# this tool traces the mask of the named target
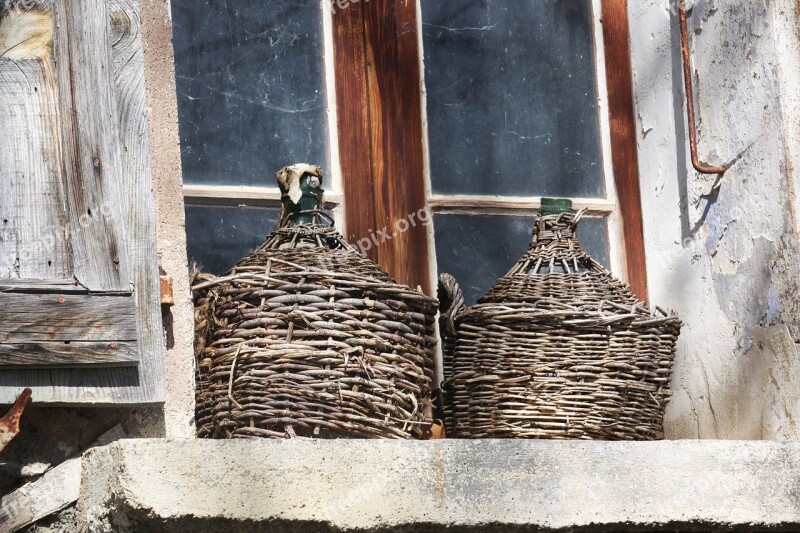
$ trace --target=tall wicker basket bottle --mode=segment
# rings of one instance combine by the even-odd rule
[[[441,304],[440,330],[444,338],[444,410],[448,436],[464,438],[528,438],[626,440],[653,440],[663,438],[663,412],[670,395],[670,380],[675,348],[681,325],[678,317],[659,308],[649,312],[624,284],[582,250],[575,233],[583,212],[573,215],[570,201],[545,199],[534,229],[533,241],[524,256],[472,307],[465,310],[463,297],[455,279],[446,273],[440,276],[439,296]]]
[[[197,383],[197,423],[199,436],[215,438],[258,437],[311,437],[420,438],[431,426],[437,301],[392,280],[379,266],[358,254],[336,231],[323,208],[322,172],[319,167],[296,165],[278,172],[283,207],[280,225],[260,248],[240,261],[227,275],[194,285],[196,299],[198,376]]]

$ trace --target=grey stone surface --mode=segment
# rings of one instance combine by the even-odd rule
[[[447,527],[457,531],[553,531],[800,530],[800,444],[771,442],[669,441],[653,443],[623,443],[531,441],[441,441],[419,442],[358,441],[207,441],[127,440],[90,451],[84,458],[78,513],[81,530],[94,532],[157,531],[431,531]]]

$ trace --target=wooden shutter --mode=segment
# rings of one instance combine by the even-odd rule
[[[0,402],[8,402],[24,387],[32,387],[34,401],[70,404],[145,403],[163,401],[162,343],[154,217],[147,130],[143,59],[137,0],[42,0],[36,5],[11,2],[0,17],[0,215]]]

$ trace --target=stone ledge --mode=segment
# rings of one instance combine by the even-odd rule
[[[442,441],[420,442],[376,441],[203,441],[129,440],[92,450],[84,457],[78,513],[83,531],[340,531],[344,530],[427,531],[448,527],[456,531],[587,531],[764,530],[800,531],[800,444],[768,442],[677,441],[637,443],[526,441]]]

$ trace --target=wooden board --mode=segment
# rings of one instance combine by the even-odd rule
[[[0,342],[0,368],[10,368],[22,366],[32,369],[53,367],[66,368],[85,368],[86,366],[97,365],[105,367],[124,366],[137,366],[139,358],[136,341],[116,342],[55,342],[17,343]]]
[[[125,296],[56,294],[31,294],[27,295],[0,293],[0,306],[5,314],[15,317],[15,320],[0,321],[0,343],[25,343],[41,341],[137,341],[136,323],[137,313],[132,296]]]
[[[12,61],[6,58],[0,58],[0,122],[3,128],[3,137],[0,141],[0,183],[3,189],[0,195],[0,277],[46,278],[50,279],[71,277],[72,270],[70,239],[64,202],[64,193],[61,181],[57,84],[52,57],[48,55],[41,58]]]
[[[648,292],[638,162],[629,40],[629,31],[626,0],[602,0],[602,20],[609,105],[612,163],[622,225],[622,236],[626,254],[627,280],[635,295],[644,301],[648,301]]]
[[[54,47],[61,122],[63,174],[65,178],[68,216],[72,239],[74,276],[84,285],[93,290],[130,290],[131,280],[128,271],[123,212],[119,210],[122,198],[123,176],[119,142],[118,117],[111,57],[109,16],[106,0],[82,0],[75,2],[54,2]]]
[[[67,404],[93,403],[99,405],[164,402],[163,349],[153,200],[144,85],[144,59],[137,1],[78,0],[70,3],[68,10],[55,13],[60,25],[56,35],[55,55],[65,54],[58,75],[73,84],[66,93],[70,96],[80,88],[72,77],[64,74],[67,68],[80,69],[84,61],[99,60],[91,72],[81,74],[85,83],[106,84],[103,94],[85,90],[74,103],[78,108],[98,110],[105,123],[100,125],[88,112],[69,118],[76,130],[66,132],[70,139],[69,167],[89,178],[95,191],[81,191],[70,204],[69,218],[86,209],[83,220],[103,218],[91,231],[104,233],[94,257],[73,268],[79,283],[51,276],[30,280],[0,280],[0,293],[11,296],[22,292],[50,295],[50,289],[61,294],[99,296],[92,291],[103,291],[108,298],[128,293],[127,303],[140,309],[132,323],[130,313],[116,309],[126,317],[123,323],[115,323],[95,341],[69,342],[43,340],[37,343],[39,365],[48,358],[60,368],[44,370],[0,370],[0,403],[9,403],[26,385],[33,389],[33,401],[38,403]],[[85,23],[92,27],[78,32],[78,40],[89,39],[86,43],[72,43],[66,48],[58,43]],[[71,368],[70,358],[87,363],[79,368]],[[138,366],[107,367],[111,365],[133,365],[134,354],[139,360]],[[126,339],[134,329],[137,346]],[[100,209],[89,216],[87,211],[99,202]],[[116,247],[119,258],[111,257],[112,267],[107,260]],[[81,332],[68,327],[62,335]],[[91,166],[86,165],[86,153],[92,154]],[[77,257],[82,245],[71,246]],[[13,356],[13,343],[4,350]],[[43,329],[42,338],[52,334]],[[101,163],[95,168],[95,156]]]
[[[13,532],[21,529],[62,510],[77,501],[80,492],[81,470],[82,461],[79,457],[68,460],[45,473],[42,477],[2,497],[2,501],[0,505],[0,530],[6,532]]]
[[[347,234],[353,244],[383,232],[391,238],[368,250],[368,254],[399,281],[414,287],[420,286],[431,295],[428,261],[428,237],[426,227],[419,223],[410,223],[419,211],[426,208],[424,173],[421,86],[416,2],[391,0],[348,5],[347,9],[339,10],[333,18],[339,142],[345,201]]]

